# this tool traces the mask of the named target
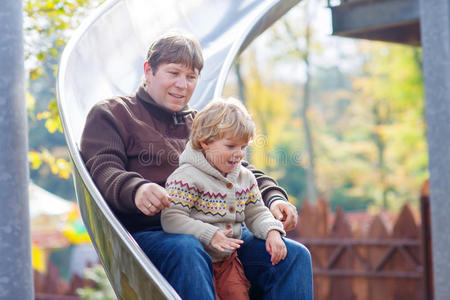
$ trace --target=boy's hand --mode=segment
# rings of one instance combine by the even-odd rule
[[[213,236],[210,243],[212,247],[222,252],[226,250],[231,250],[233,251],[239,248],[242,243],[243,245],[243,241],[238,239],[227,237],[227,235],[232,233],[232,229],[227,229],[229,230],[217,230]]]
[[[267,252],[271,255],[271,261],[272,265],[276,265],[281,261],[279,260],[284,260],[287,254],[287,249],[285,244],[281,237],[281,235],[279,231],[275,230],[270,230],[267,236],[266,243],[266,248]]]

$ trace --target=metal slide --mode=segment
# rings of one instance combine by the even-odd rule
[[[79,153],[79,142],[87,113],[96,102],[111,96],[131,94],[136,90],[143,74],[143,64],[148,46],[155,37],[171,29],[177,29],[194,34],[201,42],[205,59],[205,65],[198,85],[190,103],[195,108],[200,108],[215,96],[221,95],[226,78],[234,59],[251,41],[300,1],[298,0],[148,0],[110,0],[100,7],[78,30],[69,42],[63,53],[58,74],[57,91],[58,105],[66,139],[74,167],[74,178],[77,196],[83,219],[90,236],[117,296],[121,299],[181,299],[175,291],[162,276],[113,214],[92,181]]]

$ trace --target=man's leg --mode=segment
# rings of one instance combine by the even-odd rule
[[[238,256],[244,266],[245,275],[251,284],[250,295],[251,299],[292,299],[313,300],[313,294],[312,274],[311,257],[309,251],[302,245],[289,239],[284,239],[287,249],[287,255],[285,259],[273,266],[270,261],[270,255],[266,252],[265,240],[257,239],[244,226],[242,236],[244,243],[238,251]]]
[[[181,298],[189,300],[194,299],[208,300],[215,299],[215,292],[213,282],[212,260],[209,255],[204,250],[200,242],[194,237],[187,235],[170,234],[166,233],[161,230],[152,230],[150,231],[143,231],[133,234],[134,238],[152,262],[161,273],[174,288]]]

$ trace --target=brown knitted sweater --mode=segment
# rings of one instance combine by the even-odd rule
[[[160,214],[151,217],[143,214],[136,206],[134,202],[134,194],[139,186],[148,182],[154,182],[164,187],[167,178],[178,166],[178,160],[188,140],[194,112],[188,107],[179,112],[173,112],[158,105],[149,95],[141,85],[135,95],[110,99],[97,103],[88,114],[81,141],[81,154],[95,183],[109,205],[118,218],[130,232],[142,230],[151,226],[160,226]],[[280,195],[287,199],[287,195],[283,189],[277,186],[274,180],[244,163],[255,175],[265,203],[273,196]]]

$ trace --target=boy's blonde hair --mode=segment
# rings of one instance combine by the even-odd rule
[[[210,143],[223,138],[225,134],[229,133],[230,134],[238,139],[248,142],[255,136],[255,125],[250,115],[243,104],[238,100],[234,98],[229,98],[225,99],[221,98],[217,98],[212,101],[203,109],[197,114],[193,122],[190,138],[192,146],[195,150],[202,150],[200,142]]]

